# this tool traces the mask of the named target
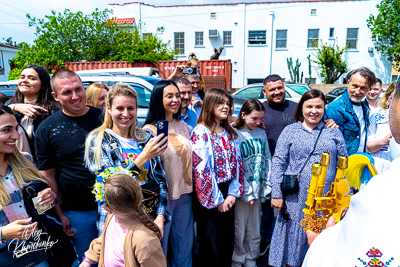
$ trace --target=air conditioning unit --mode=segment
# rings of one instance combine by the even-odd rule
[[[218,30],[209,30],[209,38],[218,38]]]

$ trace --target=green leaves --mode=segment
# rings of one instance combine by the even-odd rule
[[[372,15],[367,19],[367,24],[371,31],[372,35],[372,39],[374,43],[376,49],[386,55],[389,61],[394,61],[394,67],[398,70],[400,70],[400,0],[382,0],[377,6],[379,13],[376,17]]]
[[[321,44],[315,43],[315,53],[312,55],[316,58],[310,61],[314,62],[313,63],[317,64],[316,69],[320,71],[319,75],[323,78],[323,83],[328,84],[332,84],[340,78],[340,76],[348,71],[347,64],[342,57],[344,53],[348,46],[348,45],[342,49],[334,43],[333,45],[324,44],[321,40]]]
[[[21,71],[27,64],[34,64],[43,66],[51,73],[63,67],[64,62],[71,62],[84,60],[89,61],[107,61],[111,60],[135,62],[140,61],[152,62],[156,63],[159,60],[166,60],[173,59],[175,54],[170,43],[171,42],[163,43],[160,37],[164,30],[163,27],[157,29],[156,33],[147,35],[143,37],[140,33],[141,25],[135,26],[131,32],[128,27],[121,27],[114,23],[111,17],[112,11],[108,10],[100,11],[97,9],[88,16],[79,11],[75,13],[65,8],[64,13],[58,13],[52,10],[52,15],[47,15],[41,19],[32,17],[28,14],[26,15],[29,20],[29,26],[36,28],[35,35],[37,36],[32,46],[25,43],[19,44],[21,51],[18,51],[16,57],[9,63],[15,65],[17,69],[10,72],[9,79],[18,78]]]

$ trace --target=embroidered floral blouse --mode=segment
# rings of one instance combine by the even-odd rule
[[[244,191],[244,170],[239,146],[237,140],[230,140],[226,131],[222,132],[215,137],[211,137],[211,132],[204,126],[198,123],[192,131],[191,139],[193,154],[193,178],[197,197],[200,203],[205,207],[209,209],[215,208],[225,200],[218,187],[219,183],[230,182],[228,194],[237,197],[241,197]]]

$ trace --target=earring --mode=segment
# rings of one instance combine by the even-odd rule
[[[386,103],[386,109],[389,109],[389,105],[390,105],[388,100]]]

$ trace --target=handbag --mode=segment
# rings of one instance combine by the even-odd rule
[[[323,128],[322,127],[317,138],[315,142],[314,147],[301,169],[298,175],[283,175],[283,180],[281,183],[281,188],[282,194],[286,195],[294,193],[297,193],[299,190],[299,182],[298,178],[299,178],[304,168],[308,162],[311,156],[314,152],[319,138],[322,132]]]
[[[159,201],[159,187],[158,183],[154,180],[147,183],[140,185],[143,196],[142,207],[146,213],[154,219],[156,218],[157,214],[156,214]],[[106,140],[110,146],[112,151],[112,156],[117,158],[121,163],[122,167],[128,169],[128,167],[125,161],[119,148],[119,144],[116,138],[108,132],[104,132],[105,141]]]

